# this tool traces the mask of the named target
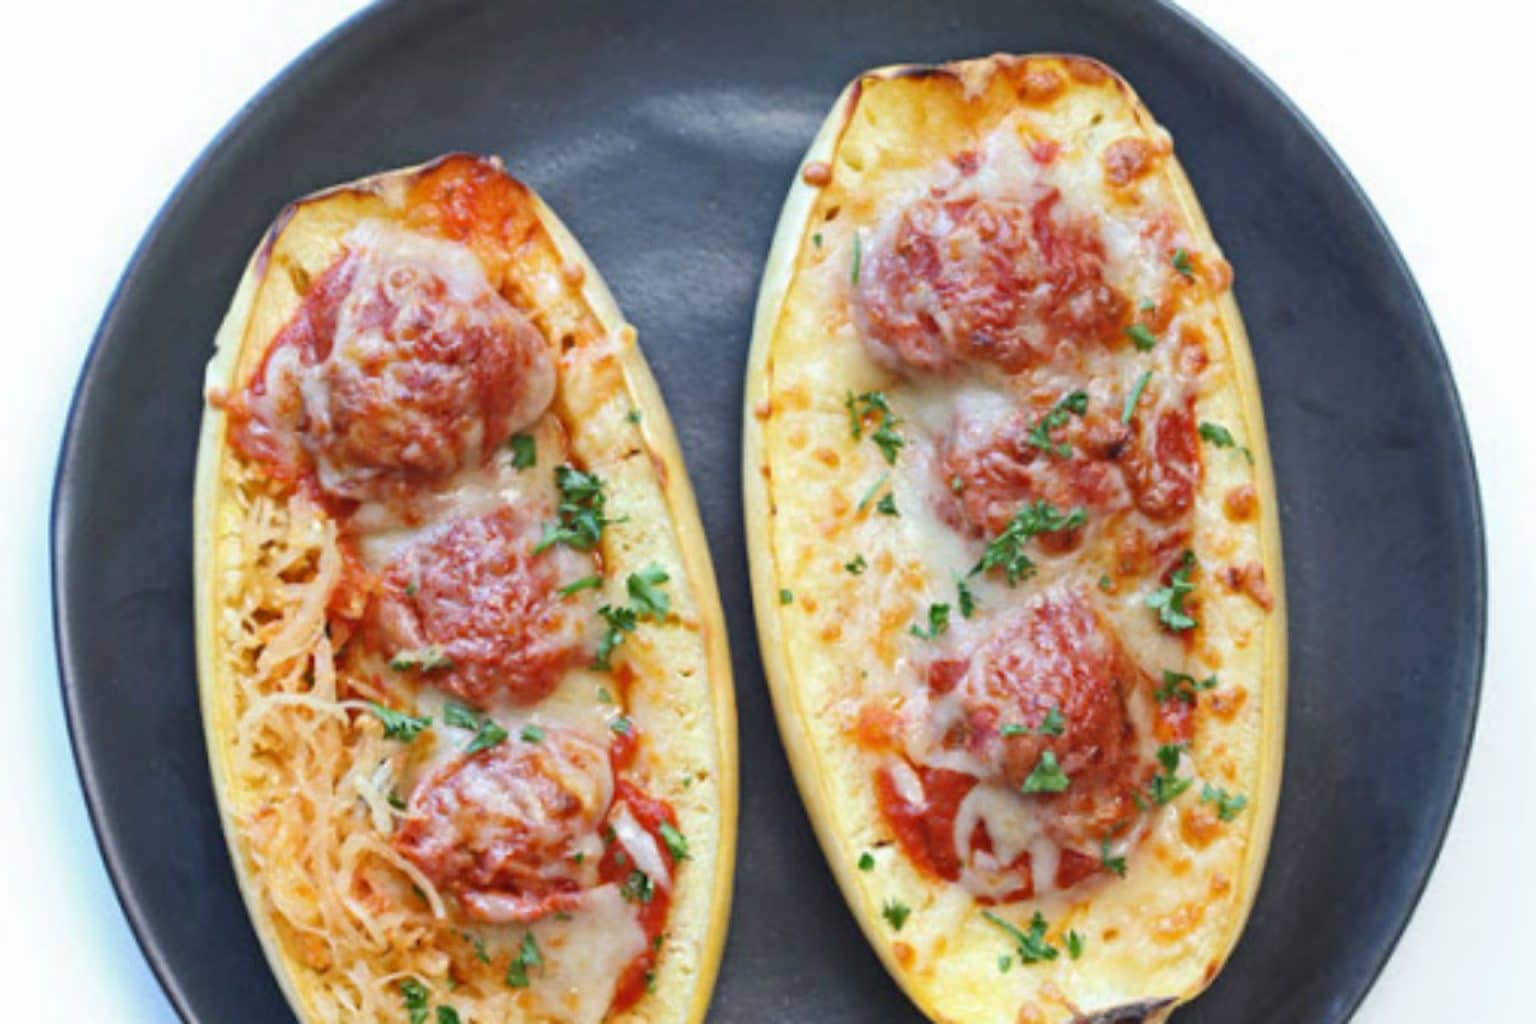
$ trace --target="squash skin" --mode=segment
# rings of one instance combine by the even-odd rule
[[[836,166],[841,146],[867,90],[898,81],[959,85],[968,94],[983,91],[995,75],[1012,75],[1033,62],[1062,62],[1088,78],[1109,83],[1145,129],[1162,131],[1126,81],[1099,61],[1068,54],[1034,54],[1021,56],[1001,55],[940,65],[894,65],[859,74],[841,93],[799,165],[775,231],[758,298],[747,378],[743,436],[743,488],[753,592],[760,646],[780,733],[816,835],[851,912],[890,974],[921,1011],[936,1022],[968,1020],[945,1012],[942,998],[904,966],[890,927],[881,920],[880,905],[868,893],[856,865],[860,851],[838,821],[839,781],[823,773],[804,698],[792,666],[779,594],[794,581],[779,570],[773,541],[776,512],[771,494],[772,462],[764,425],[775,411],[772,382],[775,340],[812,229],[821,183],[809,183],[799,170],[816,165]],[[1253,483],[1263,512],[1259,532],[1262,563],[1276,598],[1263,637],[1263,728],[1257,742],[1260,767],[1248,808],[1249,852],[1236,885],[1240,895],[1217,964],[1231,955],[1256,897],[1271,837],[1281,781],[1286,681],[1286,635],[1283,575],[1275,488],[1253,358],[1235,300],[1229,287],[1214,302],[1228,339],[1228,357],[1245,437],[1254,459]],[[1177,1007],[1195,998],[1217,975],[1214,969],[1198,982],[1180,991],[1153,992],[1095,1012],[1063,1011],[1063,1015],[1037,1018],[1081,1024],[1167,1021]],[[1187,227],[1202,247],[1217,248],[1194,191],[1177,159],[1170,152],[1162,166]]]
[[[670,417],[649,367],[602,276],[573,235],[538,195],[513,179],[531,201],[537,221],[564,265],[580,272],[579,297],[606,332],[623,338],[613,354],[654,471],[654,475],[690,589],[709,680],[707,698],[715,724],[709,760],[718,795],[713,873],[690,884],[707,890],[706,912],[695,928],[701,940],[691,956],[692,986],[678,1013],[642,1019],[698,1023],[706,1016],[725,943],[731,903],[738,807],[736,716],[728,640],[714,571],[695,498]],[[233,727],[218,695],[225,684],[217,627],[218,521],[227,498],[220,492],[226,459],[231,458],[227,415],[214,403],[204,403],[193,497],[194,543],[194,601],[199,693],[210,765],[222,827],[241,894],[272,973],[299,1021],[313,1020],[300,978],[305,972],[284,947],[271,916],[264,911],[256,877],[240,844],[225,751]],[[288,311],[280,301],[264,309],[262,287],[273,267],[273,255],[304,212],[317,234],[296,243],[332,251],[348,226],[387,196],[400,196],[418,178],[452,159],[482,159],[471,154],[449,153],[430,162],[380,173],[313,193],[284,206],[253,252],[217,334],[205,377],[205,390],[230,389],[250,372]],[[639,1019],[626,1010],[621,1019]]]

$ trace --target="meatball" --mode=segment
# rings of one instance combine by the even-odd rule
[[[411,793],[403,822],[393,837],[394,847],[442,890],[455,894],[469,917],[492,923],[526,922],[579,905],[582,891],[599,884],[598,861],[603,847],[597,831],[613,800],[614,783],[607,753],[602,747],[568,730],[548,729],[538,744],[509,742],[453,760],[423,779]]]
[[[492,288],[471,249],[370,219],[346,236],[343,254],[308,289],[298,311],[274,340],[261,369],[234,405],[235,444],[294,478],[312,469],[321,492],[333,497],[358,500],[385,499],[409,487],[435,483],[486,459],[511,434],[537,420],[553,398],[556,372],[550,347],[535,325]]]
[[[868,350],[883,364],[906,372],[943,373],[965,362],[991,363],[1009,374],[1055,359],[1060,352],[1095,343],[1116,343],[1129,312],[1127,299],[1104,281],[1105,251],[1093,221],[1068,215],[1059,210],[1060,192],[1049,187],[1031,202],[971,197],[924,196],[902,209],[874,236],[862,257],[853,306],[856,322]]]
[[[424,680],[481,708],[501,697],[528,704],[553,691],[565,669],[582,657],[584,634],[591,621],[590,593],[561,597],[558,587],[595,571],[591,557],[559,547],[534,556],[539,523],[527,510],[505,506],[487,514],[454,521],[403,550],[383,571],[380,593],[370,611],[370,632],[375,644],[401,668],[419,673]]]

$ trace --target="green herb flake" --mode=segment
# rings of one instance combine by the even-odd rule
[[[628,902],[647,904],[651,902],[655,894],[654,884],[649,876],[639,869],[634,869],[629,875],[621,887],[621,894]]]
[[[1196,680],[1192,675],[1165,670],[1162,673],[1162,685],[1154,689],[1154,697],[1159,704],[1176,699],[1188,704],[1195,704],[1199,691],[1208,691],[1214,689],[1218,682],[1215,673],[1203,680]]]
[[[871,852],[865,851],[861,855],[857,863],[858,869],[864,872],[868,872],[873,870],[875,866],[875,860]]]
[[[1016,943],[1018,957],[1023,964],[1028,965],[1055,960],[1060,952],[1047,941],[1048,923],[1039,911],[1034,912],[1027,932],[991,911],[987,910],[982,912],[984,918],[1007,933]]]
[[[403,672],[413,670],[430,672],[453,669],[453,661],[436,644],[421,648],[398,651],[391,657],[390,666],[394,671]]]
[[[465,749],[466,754],[473,754],[495,746],[505,741],[509,737],[507,731],[493,720],[458,702],[450,701],[443,708],[443,722],[452,727],[473,731],[475,735]]]
[[[475,933],[466,930],[460,932],[461,937],[472,946],[476,959],[483,963],[489,964],[491,960],[484,939]]]
[[[1059,706],[1052,706],[1047,712],[1036,730],[1041,736],[1061,736],[1065,727],[1064,718]]]
[[[794,600],[794,594],[789,588],[781,588],[779,591],[779,602],[781,606],[792,604]]]
[[[626,414],[625,418],[627,422],[637,425],[641,422],[642,418],[641,410],[637,408],[633,408]]]
[[[1246,807],[1248,802],[1246,796],[1229,794],[1225,789],[1206,783],[1201,792],[1201,801],[1212,803],[1216,806],[1219,819],[1223,822],[1232,822]]]
[[[534,437],[526,434],[516,434],[509,439],[508,444],[513,453],[512,462],[513,468],[520,470],[535,467],[537,458],[537,449]]]
[[[425,1024],[428,1018],[430,992],[420,981],[414,978],[407,978],[401,981],[399,988],[403,998],[410,1024]]]
[[[1071,414],[1082,416],[1087,410],[1088,396],[1084,391],[1078,390],[1069,393],[1058,400],[1050,410],[1035,421],[1026,437],[1026,443],[1058,457],[1065,458],[1071,455],[1072,450],[1069,444],[1053,442],[1051,432],[1067,424]]]
[[[407,802],[396,791],[391,791],[386,798],[387,803],[394,809],[404,811],[407,807]]]
[[[844,564],[843,568],[849,573],[856,576],[861,574],[869,567],[867,562],[862,554],[857,554],[855,557]]]
[[[858,513],[863,513],[873,499],[886,484],[890,475],[888,471],[875,480],[866,491],[855,508]]]
[[[1100,862],[1103,869],[1119,877],[1125,877],[1127,869],[1127,864],[1125,856],[1110,856],[1110,839],[1106,836],[1100,841]]]
[[[821,248],[823,244],[823,237],[821,232],[815,232],[812,237],[812,241],[816,248]]]
[[[525,932],[522,938],[518,954],[510,961],[505,978],[506,985],[511,988],[528,988],[530,983],[529,972],[531,968],[540,967],[544,963],[541,952],[534,937],[531,932]]]
[[[857,285],[860,279],[861,263],[861,237],[856,231],[853,236],[850,280],[852,284]]]
[[[1108,574],[1101,574],[1097,583],[1098,588],[1101,592],[1108,593],[1112,593],[1114,589],[1114,584],[1111,578]]]
[[[533,724],[529,724],[522,727],[520,734],[520,738],[523,742],[532,743],[541,743],[545,737],[545,731],[540,727]]]
[[[1084,525],[1087,520],[1086,510],[1079,505],[1065,514],[1045,500],[1039,499],[1032,504],[1023,506],[1004,529],[987,544],[982,557],[970,572],[971,576],[1001,567],[1010,586],[1033,575],[1035,570],[1034,562],[1022,551],[1026,542],[1039,534],[1069,530]]]
[[[1174,253],[1171,261],[1174,268],[1178,273],[1189,279],[1193,280],[1196,275],[1188,252],[1182,248],[1177,248]]]
[[[597,690],[596,697],[597,701],[602,704],[611,704],[615,702],[611,692],[606,687],[600,686]]]
[[[900,513],[895,503],[894,494],[889,492],[876,504],[876,509],[879,514],[890,517],[898,517]]]
[[[1162,770],[1151,780],[1150,795],[1154,803],[1161,807],[1171,802],[1190,788],[1193,783],[1192,779],[1178,777],[1177,772],[1185,744],[1161,744],[1157,750],[1157,758]]]
[[[891,926],[893,930],[899,932],[910,916],[912,910],[907,905],[898,900],[893,899],[885,902],[882,908],[882,916]]]
[[[878,424],[869,437],[880,449],[887,463],[894,465],[900,450],[907,443],[895,428],[902,422],[893,415],[887,398],[883,392],[874,391],[855,396],[850,392],[845,395],[844,405],[850,417],[851,433],[855,441],[863,438],[866,426],[865,420],[878,416]]]
[[[961,578],[956,580],[958,600],[958,606],[962,617],[968,619],[972,617],[977,607],[977,599],[965,580]]]
[[[999,972],[1006,973],[1011,969],[1013,962],[1013,956],[1004,954],[998,957],[997,964]]]
[[[1068,930],[1066,937],[1066,946],[1070,959],[1076,961],[1081,957],[1085,944],[1085,940],[1079,933],[1074,930]]]
[[[677,828],[667,822],[662,822],[659,831],[673,861],[678,862],[689,859],[689,850],[686,838]]]
[[[643,620],[661,621],[669,614],[670,608],[669,594],[659,588],[670,579],[669,574],[661,567],[654,563],[628,576],[627,588],[636,617]]]
[[[1125,328],[1124,332],[1132,341],[1138,351],[1149,351],[1156,346],[1158,339],[1145,324],[1135,323]]]
[[[600,588],[604,579],[599,575],[594,574],[576,580],[559,588],[558,594],[563,597],[568,597],[580,592]]]
[[[915,625],[908,628],[912,636],[927,640],[934,640],[943,635],[948,629],[949,623],[950,605],[943,603],[931,604],[928,610],[928,624],[925,630]]]
[[[637,625],[637,616],[633,607],[604,605],[598,609],[598,614],[607,627],[604,634],[600,639],[592,664],[593,669],[604,670],[611,670],[611,655],[615,648],[621,644],[627,634],[634,631]]]
[[[456,1009],[452,1007],[439,1005],[436,1010],[437,1024],[461,1024],[461,1019]]]
[[[1220,424],[1208,421],[1202,421],[1197,428],[1201,438],[1218,448],[1230,448],[1235,447],[1236,443],[1232,434],[1226,427]]]
[[[631,720],[626,716],[621,716],[617,717],[610,722],[610,729],[614,732],[621,735],[629,735],[633,728]]]
[[[556,544],[563,544],[580,551],[591,551],[598,545],[605,527],[620,520],[607,519],[605,485],[598,477],[565,464],[555,468],[555,480],[561,495],[556,521],[545,525],[543,534],[533,550],[536,555]]]
[[[1049,750],[1041,751],[1039,760],[1021,787],[1022,791],[1027,794],[1040,793],[1059,793],[1065,791],[1070,783],[1070,779],[1061,767],[1054,753]]]
[[[1152,375],[1150,371],[1145,371],[1136,380],[1131,391],[1127,396],[1122,412],[1121,419],[1122,424],[1129,424],[1133,417],[1135,410]]]
[[[405,743],[411,743],[423,729],[431,725],[432,719],[427,716],[414,716],[388,708],[376,702],[369,701],[368,706],[373,715],[383,724],[386,737]]]
[[[1178,567],[1170,574],[1168,586],[1159,589],[1148,595],[1145,602],[1148,607],[1156,610],[1163,625],[1173,632],[1183,632],[1198,626],[1198,621],[1189,615],[1185,607],[1185,599],[1196,588],[1189,578],[1196,564],[1193,552],[1186,550],[1181,557]]]

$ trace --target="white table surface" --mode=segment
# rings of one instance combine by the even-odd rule
[[[8,786],[0,845],[0,961],[6,968],[5,1018],[18,1021],[172,1022],[174,1015],[137,950],[95,849],[72,764],[58,695],[48,598],[47,503],[66,407],[91,335],[118,275],[161,202],[206,142],[285,63],[359,5],[355,0],[287,0],[238,4],[188,0],[114,2],[23,4],[10,11],[0,57],[6,151],[0,182],[6,198],[0,256],[9,329],[0,332],[0,350],[10,368],[0,420],[0,648],[7,655],[6,736],[0,756]],[[1536,428],[1527,414],[1536,403],[1536,318],[1530,310],[1533,223],[1530,26],[1503,0],[1468,0],[1423,14],[1397,0],[1188,0],[1187,5],[1272,77],[1320,127],[1371,195],[1414,270],[1442,331],[1471,424],[1487,514],[1491,600],[1486,683],[1475,753],[1445,852],[1406,936],[1356,1021],[1365,1024],[1462,1020],[1506,1024],[1533,1020],[1524,972],[1536,968],[1536,791],[1529,759],[1536,718],[1536,605],[1522,588],[1536,573]]]

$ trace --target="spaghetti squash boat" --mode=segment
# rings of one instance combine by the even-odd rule
[[[550,209],[492,159],[457,155],[313,194],[286,208],[251,259],[210,361],[195,499],[197,628],[201,699],[212,773],[239,884],[273,971],[304,1022],[700,1021],[707,1005],[725,934],[736,810],[735,724],[725,632],[706,546],[671,424],[635,339],[595,269]]]
[[[760,293],[747,388],[744,473],[753,584],[763,654],[783,740],[821,843],[853,913],[892,975],[929,1018],[955,1024],[1160,1021],[1211,983],[1236,942],[1258,887],[1276,804],[1281,759],[1285,639],[1277,510],[1253,365],[1223,259],[1164,132],[1120,77],[1093,60],[1047,54],[869,71],[847,88],[812,145],[784,207]]]

